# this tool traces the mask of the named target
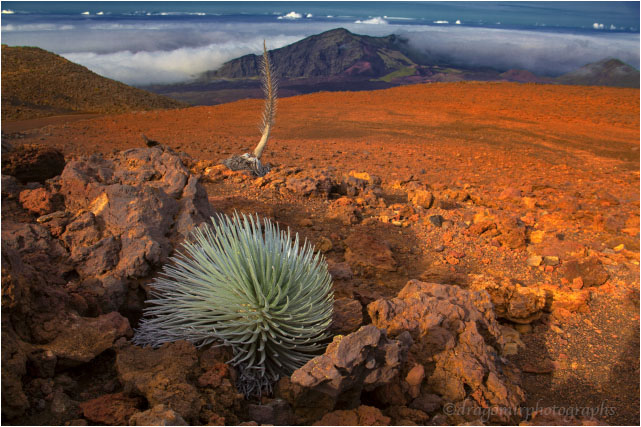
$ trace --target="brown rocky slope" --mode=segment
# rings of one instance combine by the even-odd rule
[[[51,181],[24,184],[4,175],[2,184],[3,252],[3,420],[22,423],[160,423],[356,424],[565,423],[639,424],[639,90],[508,84],[465,83],[421,85],[367,93],[323,93],[281,100],[276,128],[263,159],[277,166],[262,179],[226,171],[215,163],[231,154],[247,152],[256,142],[261,101],[244,101],[220,106],[113,115],[6,135],[12,145],[39,144],[63,150],[67,165]],[[218,212],[260,213],[309,239],[327,256],[337,298],[333,341],[323,355],[279,383],[261,403],[241,400],[233,391],[235,371],[224,363],[230,357],[225,349],[199,349],[180,341],[155,350],[137,348],[128,341],[139,317],[146,286],[187,229],[208,215],[207,201]],[[142,146],[141,132],[170,146],[120,151]]]
[[[183,103],[150,93],[98,75],[81,66],[43,49],[32,47],[10,47],[2,44],[2,119],[26,119],[77,112],[108,113],[185,107]]]

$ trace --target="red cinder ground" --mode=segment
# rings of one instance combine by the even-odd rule
[[[334,167],[339,172],[366,172],[382,177],[386,205],[408,202],[399,184],[412,178],[430,186],[436,194],[465,191],[473,198],[453,209],[432,208],[428,215],[441,215],[450,223],[440,229],[423,220],[404,227],[380,223],[377,231],[389,244],[399,265],[398,270],[370,278],[356,278],[337,284],[337,296],[348,296],[365,287],[384,296],[393,296],[411,277],[464,285],[472,273],[510,279],[526,286],[566,286],[559,266],[529,266],[526,261],[532,254],[560,252],[570,243],[580,254],[577,259],[596,257],[611,276],[604,285],[590,288],[591,301],[579,310],[550,313],[521,330],[524,346],[513,359],[523,369],[529,407],[596,407],[605,402],[616,411],[601,420],[611,424],[639,423],[639,89],[499,83],[443,83],[399,87],[383,91],[318,93],[279,100],[277,122],[262,160],[279,166]],[[216,161],[252,150],[259,138],[258,124],[262,107],[261,100],[245,100],[223,105],[50,121],[3,123],[3,131],[12,143],[41,143],[60,148],[67,158],[98,152],[107,153],[144,145],[141,134],[191,155],[196,160]],[[315,242],[328,237],[334,247],[325,255],[329,260],[343,262],[346,238],[355,230],[368,225],[349,226],[327,218],[327,201],[278,191],[238,177],[205,184],[213,206],[225,212],[255,212],[275,219]],[[476,216],[488,209],[521,219],[533,231],[544,231],[546,238],[539,244],[528,239],[523,247],[512,250],[490,238],[464,232]]]

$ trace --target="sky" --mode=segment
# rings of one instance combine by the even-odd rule
[[[486,66],[504,71],[512,68],[529,70],[538,74],[553,76],[568,72],[588,63],[612,57],[639,68],[639,2],[219,2],[3,2],[1,18],[1,42],[13,46],[22,45],[37,46],[61,55],[102,75],[130,84],[139,85],[186,82],[209,70],[218,69],[224,62],[249,53],[261,53],[264,38],[271,49],[293,43],[305,37],[342,26],[355,33],[382,36],[394,33],[406,37],[417,49],[443,57],[462,66]]]

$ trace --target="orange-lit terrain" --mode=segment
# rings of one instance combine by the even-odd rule
[[[355,236],[375,236],[390,248],[396,267],[370,273],[335,280],[336,296],[371,301],[379,297],[394,297],[409,279],[471,287],[479,275],[536,289],[547,289],[557,302],[530,323],[501,322],[519,331],[518,353],[506,356],[520,369],[528,407],[572,406],[595,407],[605,401],[617,411],[598,419],[609,424],[639,423],[639,90],[597,87],[472,82],[413,85],[378,91],[321,93],[280,99],[274,129],[262,160],[278,167],[264,178],[254,179],[238,173],[221,172],[204,181],[213,208],[230,214],[235,210],[269,216],[317,244],[324,244],[326,258],[333,263],[343,263]],[[229,156],[251,151],[259,139],[258,123],[262,107],[261,100],[247,100],[215,106],[110,115],[65,122],[3,122],[3,139],[14,145],[37,143],[59,148],[67,159],[100,152],[109,157],[116,151],[145,146],[141,134],[193,157],[192,170],[202,171]],[[364,173],[381,177],[382,202],[377,205],[355,198],[350,202],[360,212],[355,220],[345,217],[337,200],[302,194],[284,185],[288,173],[305,175],[328,169],[337,174]],[[428,208],[415,208],[406,197],[412,182],[426,185],[436,201]],[[3,208],[3,220],[34,221],[35,217],[14,203]],[[594,268],[572,275],[567,269],[588,260]],[[607,273],[607,280],[588,285],[595,274]],[[444,223],[435,225],[430,218],[439,214]]]

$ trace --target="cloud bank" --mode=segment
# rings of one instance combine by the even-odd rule
[[[408,39],[412,47],[429,55],[463,66],[484,66],[504,70],[513,68],[527,69],[541,75],[556,75],[574,70],[588,63],[613,56],[639,68],[639,33],[617,33],[600,30],[590,33],[574,34],[555,32],[479,28],[445,24],[427,25],[401,25],[388,22],[394,18],[378,17],[360,21],[339,23],[309,19],[299,12],[290,12],[291,18],[271,23],[257,23],[242,26],[237,23],[195,23],[125,21],[107,22],[7,25],[2,26],[3,44],[37,46],[55,52],[100,74],[129,84],[140,85],[189,81],[204,71],[216,69],[227,61],[246,54],[262,52],[262,39],[267,40],[268,48],[273,49],[293,43],[305,37],[341,26],[355,33],[377,36],[400,34]]]
[[[621,33],[597,34],[593,35],[539,32],[520,30],[510,30],[462,27],[456,27],[431,27],[429,31],[409,31],[404,34],[416,49],[459,65],[491,67],[501,70],[514,69],[525,69],[541,75],[553,76],[572,71],[588,63],[595,62],[605,58],[617,58],[635,67],[639,67],[639,34]]]

